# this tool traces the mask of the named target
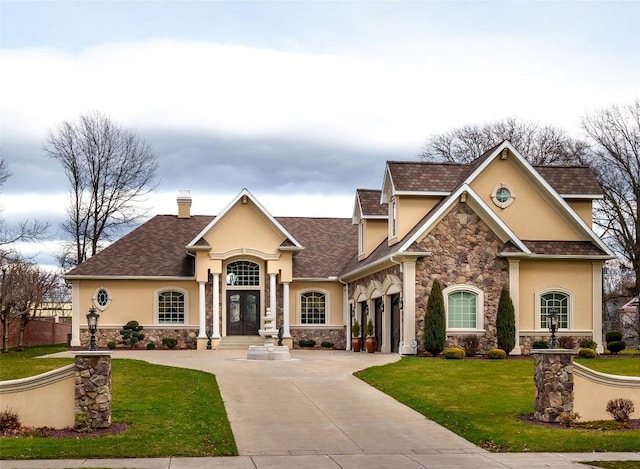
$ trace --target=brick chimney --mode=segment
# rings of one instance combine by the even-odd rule
[[[190,209],[192,201],[189,190],[179,190],[177,199],[178,207],[178,218],[190,218]]]

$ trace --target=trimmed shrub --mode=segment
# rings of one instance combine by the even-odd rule
[[[146,344],[146,349],[149,350],[154,350],[156,347],[155,343],[151,342],[150,342]]]
[[[548,343],[544,340],[540,340],[533,342],[532,347],[534,349],[548,349],[549,347]]]
[[[558,338],[558,346],[563,349],[574,349],[575,347],[575,342],[573,338],[567,336],[563,336]]]
[[[0,435],[5,436],[11,436],[19,434],[22,428],[22,424],[19,415],[15,410],[8,408],[0,412]]]
[[[503,285],[499,300],[496,320],[497,348],[504,350],[507,354],[512,351],[515,346],[515,319],[514,306],[509,291],[508,286]]]
[[[596,358],[597,354],[595,350],[591,348],[580,348],[578,352],[579,357],[584,358]]]
[[[580,348],[589,348],[595,350],[596,350],[597,346],[597,343],[591,339],[583,339],[580,343]]]
[[[122,338],[122,342],[125,344],[129,344],[133,349],[137,343],[145,338],[145,335],[141,331],[143,330],[143,326],[138,323],[138,321],[132,320],[127,323],[120,331]]]
[[[112,350],[116,348],[116,342],[112,341],[109,341],[107,344],[108,349],[110,349]]]
[[[355,319],[351,329],[353,338],[357,338],[360,337],[361,327],[357,319]]]
[[[470,335],[464,337],[461,341],[461,345],[465,352],[465,356],[473,357],[477,355],[479,349],[480,343],[479,338],[474,335]]]
[[[610,342],[618,341],[622,341],[623,336],[621,332],[617,330],[613,330],[606,332],[605,337],[607,344]]]
[[[424,319],[423,345],[425,350],[435,356],[443,351],[446,338],[446,321],[444,303],[441,285],[437,277],[433,282],[432,288],[428,298]]]
[[[459,347],[446,347],[443,353],[443,357],[446,359],[463,359],[465,356],[465,352],[463,348]]]
[[[300,347],[315,347],[316,343],[316,341],[312,339],[300,339],[298,343]]]
[[[626,348],[626,342],[624,341],[613,341],[607,343],[607,348],[611,353],[616,354]]]
[[[321,343],[321,347],[329,349],[334,347],[334,343],[326,341],[324,341]]]
[[[171,338],[167,337],[162,339],[162,344],[170,349],[171,349],[175,348],[178,343],[178,340],[175,338]]]
[[[630,416],[635,410],[633,402],[629,399],[622,398],[618,398],[609,401],[607,405],[606,410],[614,419],[616,421],[624,424],[629,421]]]
[[[494,349],[490,349],[487,353],[487,358],[490,359],[505,359],[507,355],[505,351],[501,349],[497,348],[492,348]]]

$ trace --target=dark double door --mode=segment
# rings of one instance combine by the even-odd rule
[[[260,323],[259,313],[260,309],[260,292],[252,290],[227,291],[226,297],[227,311],[227,335],[257,335]]]

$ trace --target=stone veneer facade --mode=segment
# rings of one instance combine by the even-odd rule
[[[533,352],[534,361],[535,403],[534,418],[544,422],[561,422],[561,413],[573,411],[574,396],[573,391],[573,357],[575,353],[573,350],[542,350]]]
[[[197,340],[198,330],[193,328],[183,329],[153,328],[144,328],[142,332],[146,337],[134,347],[140,349],[145,349],[148,343],[154,343],[157,348],[166,348],[162,343],[162,338],[174,338],[178,340],[178,343],[174,349],[197,349]],[[99,348],[106,348],[109,342],[115,342],[118,348],[131,348],[131,346],[122,344],[121,341],[120,329],[107,329],[99,328],[96,337],[97,344]],[[80,340],[82,344],[89,344],[90,336],[87,329],[80,330]]]
[[[422,250],[430,252],[430,256],[420,259],[416,264],[416,338],[419,344],[419,352],[423,352],[422,339],[424,328],[424,317],[429,293],[435,278],[439,279],[443,290],[447,287],[455,285],[471,285],[478,288],[484,292],[484,334],[473,333],[447,334],[446,346],[457,345],[467,335],[478,335],[480,342],[479,352],[483,353],[496,346],[496,318],[498,302],[503,285],[509,285],[509,269],[507,260],[498,256],[504,244],[467,204],[461,203],[449,212],[418,244]]]
[[[75,402],[76,424],[82,426],[90,424],[90,428],[108,428],[111,423],[111,404],[112,400],[111,389],[111,355],[100,352],[76,353],[75,360]]]

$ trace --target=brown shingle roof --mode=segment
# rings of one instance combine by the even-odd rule
[[[387,163],[388,165],[390,174],[396,191],[435,192],[448,192],[453,190],[470,171],[471,165],[459,164],[420,162],[405,162],[391,161]]]
[[[339,275],[344,265],[357,255],[357,226],[352,224],[351,218],[312,218],[290,217],[277,217],[277,221],[298,240],[305,249],[294,255],[293,270],[293,277],[298,278],[323,278]]]
[[[189,277],[194,275],[194,266],[193,257],[187,255],[185,247],[193,238],[213,220],[214,216],[193,216],[189,218],[181,219],[174,215],[157,215],[66,274],[69,275],[110,276],[184,276]]]
[[[357,196],[359,200],[362,211],[362,217],[381,216],[388,217],[388,211],[387,204],[380,203],[381,195],[382,190],[361,189],[357,189]]]
[[[556,256],[560,255],[579,256],[603,256],[608,255],[590,241],[560,241],[538,240],[523,240],[523,242],[532,253],[540,255],[551,255]],[[502,252],[509,253],[517,253],[521,252],[517,247],[510,242],[506,242]]]
[[[559,194],[566,195],[602,195],[603,191],[593,172],[589,166],[536,166],[535,168],[540,174]]]

